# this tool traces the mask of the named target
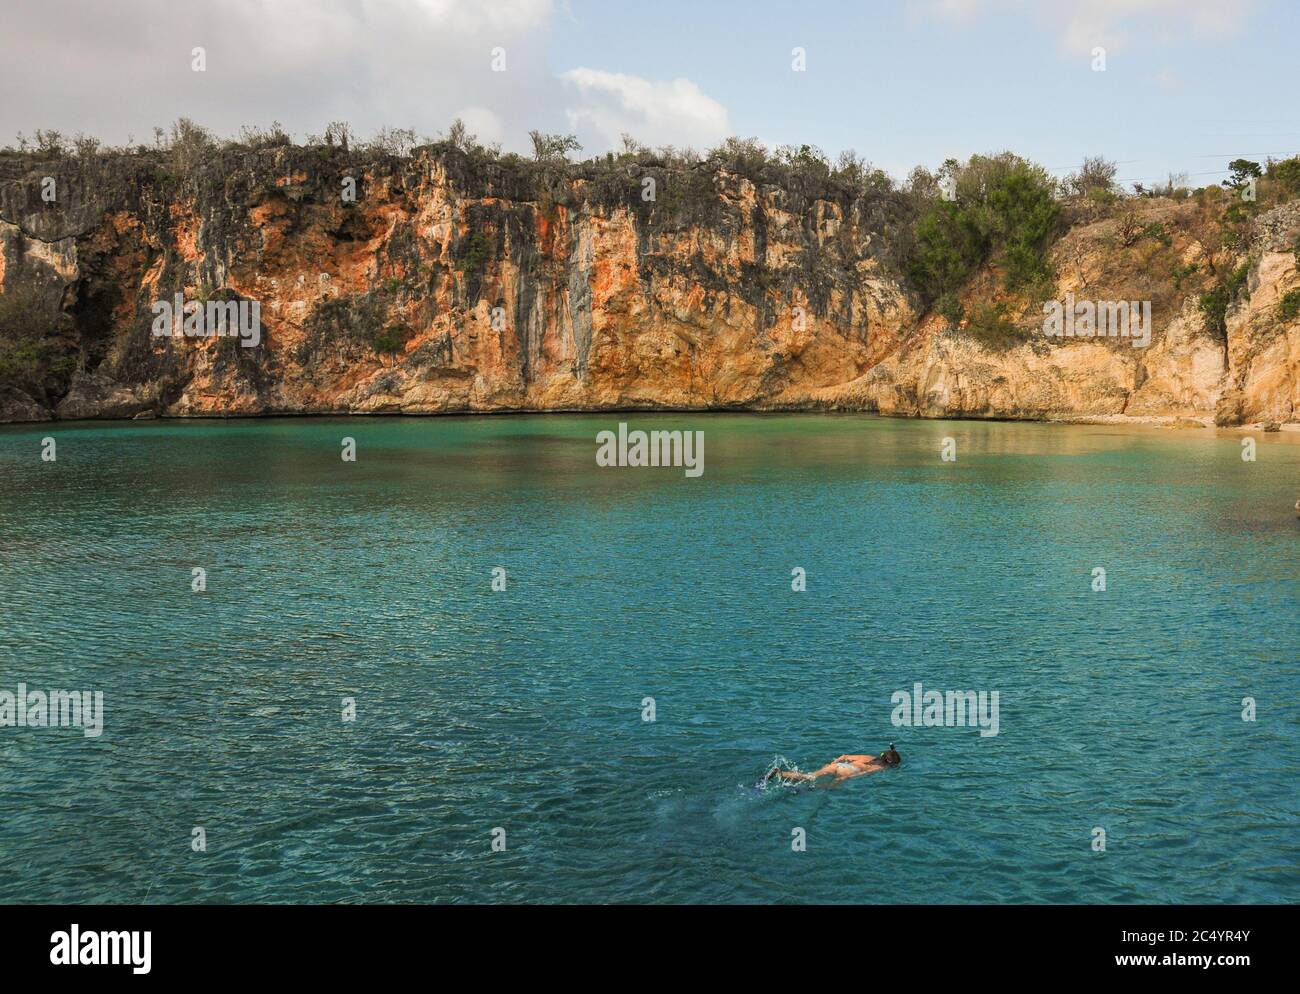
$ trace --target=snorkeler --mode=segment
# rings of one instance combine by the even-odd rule
[[[834,777],[835,782],[841,781],[901,764],[901,758],[895,748],[894,743],[890,743],[888,750],[878,756],[864,755],[842,755],[819,769],[808,773],[789,771],[774,768],[765,775],[762,782],[765,786],[772,778],[790,781],[815,781],[823,777]]]

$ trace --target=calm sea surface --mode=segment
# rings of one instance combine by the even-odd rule
[[[596,467],[596,432],[617,427],[619,416],[315,419],[0,427],[0,688],[102,690],[106,725],[97,739],[68,728],[0,728],[0,900],[78,902],[1028,902],[1295,902],[1300,897],[1300,523],[1292,509],[1300,483],[1300,436],[1258,434],[1258,460],[1244,463],[1239,433],[862,418],[857,416],[627,415],[631,428],[703,429],[706,471]],[[894,727],[890,696],[919,682],[927,689],[999,691],[999,734],[982,738],[974,727]],[[895,740],[903,766],[824,790],[752,787],[777,754],[807,770],[845,752],[878,752]],[[339,459],[343,437],[356,438],[357,462]],[[957,462],[939,460],[943,437],[956,439]],[[57,462],[40,460],[45,435],[57,439]],[[192,568],[206,569],[207,592],[191,592]],[[807,592],[791,591],[793,568],[807,570]],[[1242,721],[1243,697],[1256,701],[1257,721]],[[506,569],[506,590],[492,591],[493,567]],[[207,852],[192,851],[194,828],[205,830]],[[1106,569],[1106,591],[1091,589],[1095,567]],[[1095,828],[1106,830],[1106,852],[1092,851]],[[792,851],[793,830],[805,830],[807,851]],[[355,698],[356,721],[343,721],[343,699]]]

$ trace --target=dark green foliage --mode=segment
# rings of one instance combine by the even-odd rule
[[[1003,181],[989,189],[988,206],[992,214],[993,247],[1000,245],[1005,248],[1005,280],[1007,289],[1012,290],[1026,287],[1051,276],[1045,253],[1059,221],[1059,210],[1048,185],[1028,168],[1014,170]]]
[[[1257,212],[1258,208],[1256,203],[1246,202],[1238,202],[1230,205],[1224,212],[1223,219],[1227,224],[1240,226],[1247,223],[1253,213]],[[1225,244],[1227,244],[1225,235]]]
[[[1246,284],[1250,268],[1249,263],[1243,263],[1213,288],[1200,296],[1198,303],[1208,329],[1216,340],[1222,342],[1226,342],[1226,313],[1229,306],[1244,288],[1245,296],[1249,297],[1249,290]]]
[[[1300,315],[1300,289],[1293,289],[1283,296],[1279,304],[1279,316],[1282,321],[1289,321]]]
[[[908,266],[908,275],[927,301],[936,304],[936,309],[952,321],[960,319],[960,306],[957,296],[968,278],[984,259],[988,250],[987,242],[972,212],[964,210],[955,202],[939,201],[917,223],[915,229],[915,245]]]
[[[481,271],[490,256],[490,248],[487,240],[481,232],[474,231],[461,242],[459,257],[456,262],[457,269],[463,274],[472,274]]]
[[[1300,157],[1294,157],[1282,161],[1270,163],[1266,174],[1269,179],[1275,181],[1285,196],[1300,196]]]
[[[1145,226],[1141,231],[1140,238],[1148,238],[1156,241],[1167,248],[1171,246],[1173,241],[1172,237],[1161,222],[1155,222]]]
[[[1244,296],[1249,298],[1249,289],[1247,284],[1250,268],[1250,262],[1244,262],[1229,275],[1226,286],[1229,299],[1235,298],[1239,291],[1245,290]]]
[[[1263,175],[1259,163],[1244,159],[1236,159],[1229,162],[1229,169],[1231,173],[1230,179],[1223,181],[1222,185],[1236,189],[1244,187],[1250,179],[1257,178]]]
[[[1217,341],[1226,341],[1226,324],[1225,317],[1229,299],[1226,289],[1222,284],[1212,290],[1201,294],[1198,303],[1199,308],[1205,320],[1206,327]]]
[[[15,287],[0,295],[0,387],[15,387],[38,400],[62,394],[76,366],[76,359],[62,335],[66,321],[51,298],[29,287]]]
[[[1051,181],[1042,170],[1012,155],[990,158],[977,156],[955,171],[956,197],[952,200],[937,199],[930,201],[915,224],[913,244],[906,272],[926,303],[953,320],[960,311],[956,296],[975,270],[986,262],[1000,263],[1004,271],[1004,284],[1007,290],[1027,289],[1051,278],[1047,251],[1060,223],[1060,214]]]
[[[1177,265],[1172,268],[1171,275],[1175,290],[1179,290],[1183,281],[1196,273],[1199,269],[1199,263],[1192,263],[1185,265]]]
[[[413,333],[409,327],[403,324],[395,323],[388,326],[372,340],[372,346],[376,352],[381,354],[392,355],[402,351],[407,341],[412,337]]]

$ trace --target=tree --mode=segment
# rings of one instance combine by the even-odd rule
[[[391,128],[381,127],[369,144],[367,150],[374,153],[403,157],[409,154],[411,150],[416,144],[416,135],[413,129]]]
[[[533,146],[534,157],[537,161],[560,160],[566,160],[569,152],[578,151],[582,148],[575,135],[546,134],[537,130],[533,130],[528,133]]]
[[[1229,162],[1230,179],[1223,181],[1222,185],[1237,190],[1246,186],[1250,180],[1259,178],[1262,174],[1261,166],[1253,161],[1242,159],[1237,159]]]
[[[930,200],[916,222],[907,273],[924,300],[953,321],[960,312],[959,293],[976,268],[1000,254],[1006,290],[1014,290],[1038,283],[1051,275],[1046,250],[1058,227],[1059,207],[1054,198],[1054,181],[1040,168],[1008,152],[994,156],[974,156],[963,166],[948,161],[940,171],[941,181],[955,185],[955,197]],[[913,174],[913,188],[929,186],[930,176]]]
[[[54,157],[64,157],[68,151],[65,139],[62,133],[56,130],[48,130],[36,129],[35,134],[37,152],[43,156]]]
[[[1068,176],[1065,182],[1067,189],[1076,196],[1084,196],[1095,190],[1109,192],[1113,190],[1118,165],[1099,156],[1085,158],[1078,172]]]
[[[324,137],[326,144],[333,146],[337,144],[344,152],[348,151],[352,130],[346,122],[336,121],[330,123],[325,130]]]
[[[172,124],[169,138],[164,142],[178,168],[182,173],[187,173],[194,169],[215,151],[215,141],[211,132],[188,118],[180,117]]]
[[[477,136],[469,133],[467,127],[461,118],[455,118],[448,128],[446,139],[452,146],[463,152],[469,152],[477,143]]]

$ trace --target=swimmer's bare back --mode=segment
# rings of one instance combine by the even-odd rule
[[[833,777],[836,782],[845,780],[887,768],[887,764],[877,757],[866,755],[846,756],[839,758],[812,772],[775,771],[774,776],[780,779],[792,781],[815,781],[824,777]]]
[[[825,777],[832,777],[836,783],[900,764],[901,759],[891,743],[890,748],[887,752],[878,756],[866,755],[842,755],[819,769],[808,773],[778,770],[774,770],[767,779],[775,778],[788,781],[813,782]]]

